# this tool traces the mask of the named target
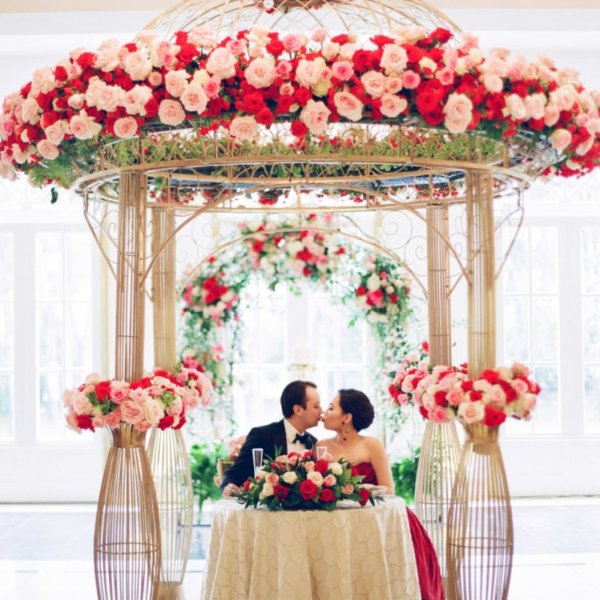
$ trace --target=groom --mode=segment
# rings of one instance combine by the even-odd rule
[[[306,430],[317,425],[321,416],[320,400],[315,384],[307,381],[296,380],[288,384],[284,389],[281,396],[281,406],[284,419],[267,425],[253,428],[248,434],[247,438],[233,466],[225,473],[221,485],[224,496],[228,496],[234,491],[239,491],[239,487],[250,477],[254,475],[252,448],[263,448],[263,457],[275,458],[275,448],[279,449],[281,453],[300,452],[313,448],[317,440],[310,434]]]

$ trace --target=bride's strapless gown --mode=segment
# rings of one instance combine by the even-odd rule
[[[416,559],[417,568],[422,600],[444,600],[443,585],[437,556],[433,545],[426,531],[414,513],[407,506],[408,521]],[[363,483],[378,485],[375,471],[371,463],[361,463],[353,466],[357,474],[364,476]]]

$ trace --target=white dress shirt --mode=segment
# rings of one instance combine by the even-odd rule
[[[294,442],[295,437],[300,434],[288,421],[287,419],[284,419],[284,424],[286,436],[287,448],[287,453],[293,452],[302,453],[306,451],[307,449],[304,444],[298,441]]]

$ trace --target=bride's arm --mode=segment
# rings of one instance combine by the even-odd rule
[[[385,449],[379,440],[375,438],[370,438],[370,459],[376,474],[378,484],[387,488],[387,493],[394,495],[394,484],[390,464]]]

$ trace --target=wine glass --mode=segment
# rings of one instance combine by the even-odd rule
[[[254,471],[255,478],[257,473],[261,468],[263,463],[263,448],[252,448],[252,452]]]
[[[324,459],[326,454],[327,454],[327,447],[323,446],[317,446],[316,449],[317,455],[317,459],[320,460]]]

